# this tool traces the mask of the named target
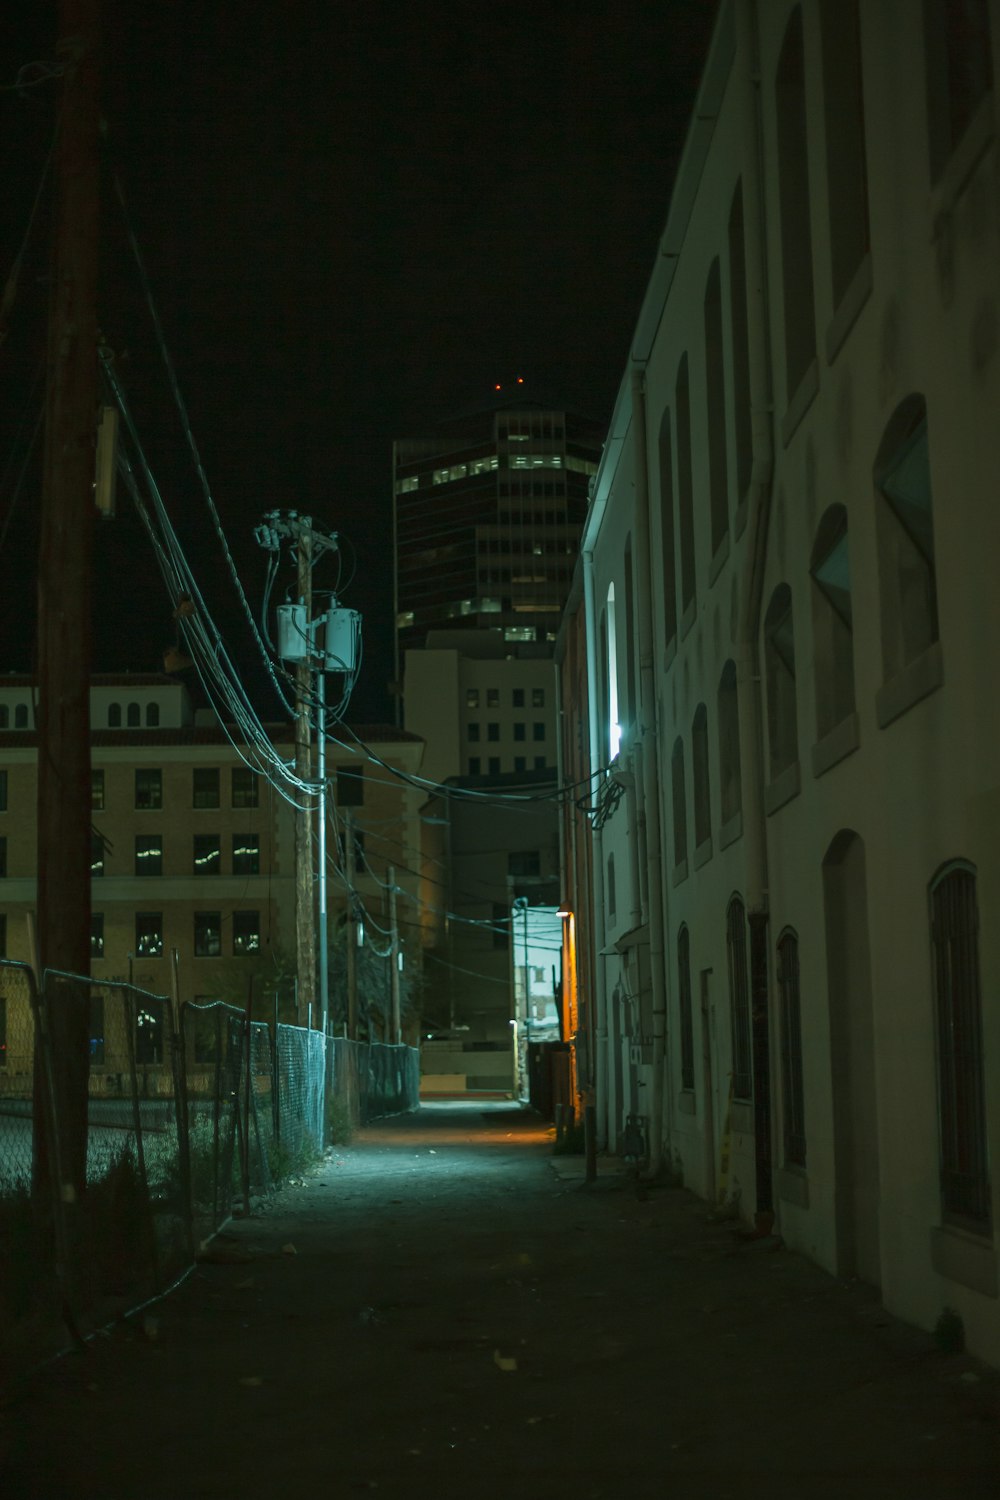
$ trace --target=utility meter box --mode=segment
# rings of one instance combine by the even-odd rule
[[[277,655],[285,661],[298,662],[305,661],[309,654],[309,634],[305,604],[298,603],[281,605],[277,607]]]
[[[353,673],[357,667],[361,629],[361,616],[358,611],[337,607],[327,611],[322,639],[323,669],[328,672],[342,672]]]

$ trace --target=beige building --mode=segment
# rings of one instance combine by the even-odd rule
[[[180,999],[245,1001],[250,973],[257,975],[262,999],[280,989],[283,1009],[292,1017],[295,943],[294,808],[272,783],[249,767],[213,712],[194,712],[185,686],[166,675],[95,676],[91,692],[93,817],[91,967],[95,979],[125,978],[156,993],[169,993],[171,952],[177,949]],[[410,780],[420,769],[423,747],[417,737],[384,725],[359,726],[328,745],[328,910],[331,935],[346,909],[345,833],[349,816],[353,831],[354,885],[378,945],[389,918],[389,871],[393,868],[399,909],[418,902],[421,785]],[[30,678],[8,677],[0,681],[0,957],[31,960],[27,915],[35,902],[37,741]],[[282,758],[295,754],[290,729],[272,725],[272,740]],[[403,934],[404,961],[419,962],[419,943],[408,944]],[[311,997],[298,996],[300,1015]]]
[[[1000,649],[1000,598],[993,577],[1000,525],[993,494],[1000,465],[1000,245],[997,122],[1000,4],[897,0],[723,0],[654,269],[636,328],[581,546],[589,638],[591,764],[611,765],[595,823],[596,1073],[602,1131],[614,1146],[636,1114],[657,1162],[668,1158],[699,1193],[735,1196],[742,1212],[834,1271],[878,1285],[889,1310],[928,1328],[954,1308],[971,1350],[1000,1363],[997,1245],[990,1161],[1000,1155],[1000,937],[987,920],[1000,884],[1000,783],[992,668]]]

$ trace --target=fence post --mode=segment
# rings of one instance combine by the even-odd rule
[[[193,1208],[190,1163],[190,1146],[185,1046],[184,1041],[183,1014],[180,1001],[178,948],[171,949],[171,1005],[170,1010],[172,1023],[171,1042],[180,1183],[182,1199],[182,1214],[185,1228],[186,1248],[190,1258],[194,1253]]]
[[[140,1103],[138,1088],[138,1069],[136,1053],[136,1034],[138,1015],[138,999],[132,986],[117,986],[122,990],[126,1024],[125,1031],[130,1074],[133,1124],[135,1134],[137,1163],[148,1223],[150,1256],[154,1285],[158,1291],[160,1284],[158,1251],[147,1179]]]

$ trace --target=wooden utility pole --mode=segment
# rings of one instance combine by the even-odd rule
[[[357,932],[354,908],[355,851],[353,817],[351,811],[345,811],[345,863],[347,878],[347,921],[345,931],[345,945],[347,992],[347,1033],[350,1040],[358,1041],[357,943]]]
[[[99,0],[60,0],[56,55],[63,75],[55,163],[54,237],[48,343],[48,373],[38,569],[38,856],[37,927],[40,967],[87,975],[90,964],[91,811],[89,697],[91,661],[91,583],[96,431],[98,397],[96,293],[98,248]],[[67,1208],[82,1197],[86,1182],[89,998],[87,987],[62,983],[49,989],[52,1005],[49,1019],[60,1165],[60,1194]],[[40,1089],[36,1087],[34,1183],[37,1191],[49,1178],[53,1155],[39,1110]],[[40,1059],[36,1057],[36,1084],[40,1083]]]
[[[391,1041],[396,1044],[401,1043],[401,1005],[400,1000],[399,945],[396,902],[395,866],[390,865],[387,871],[389,886],[389,909],[391,940],[390,949],[391,1021]]]
[[[311,796],[300,790],[298,796],[307,805],[295,815],[296,923],[296,952],[298,981],[298,1025],[305,1025],[309,1006],[316,998],[316,934],[313,877],[313,810]],[[301,781],[312,782],[312,665],[311,652],[307,652],[305,659],[296,664],[296,773]],[[297,543],[298,602],[304,605],[307,634],[312,614],[312,517],[301,517]]]

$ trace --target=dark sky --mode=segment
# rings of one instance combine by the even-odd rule
[[[324,0],[166,0],[157,6],[105,0],[104,106],[108,122],[108,161],[120,172],[206,470],[252,602],[258,598],[262,564],[251,530],[270,507],[306,509],[353,546],[357,568],[343,601],[365,614],[366,664],[350,717],[387,717],[391,654],[391,439],[420,433],[516,376],[600,421],[608,419],[659,234],[714,15],[714,0],[559,0],[463,5]],[[248,630],[237,613],[176,418],[110,189],[103,200],[101,317],[164,492],[208,601],[251,682],[258,681]],[[96,565],[95,666],[154,670],[172,633],[170,608],[144,538],[122,499],[119,519],[99,528]],[[0,362],[0,537],[41,398],[30,394],[43,347],[48,229],[42,206]],[[25,231],[51,135],[55,83],[0,95],[0,272],[5,278]],[[31,666],[33,531],[38,499],[38,468],[30,461],[0,555],[0,668]],[[55,5],[22,6],[0,45],[0,85],[12,84],[23,64],[53,56]]]

